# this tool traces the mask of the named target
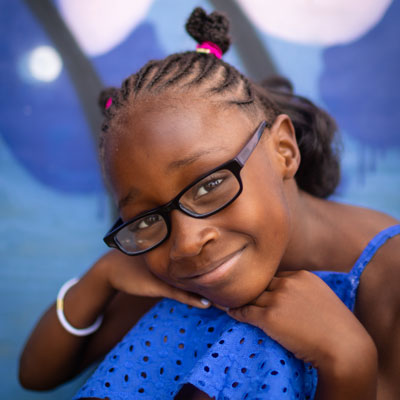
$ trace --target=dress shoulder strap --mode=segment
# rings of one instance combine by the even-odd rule
[[[398,224],[385,229],[380,232],[371,240],[363,251],[358,259],[349,273],[349,275],[353,276],[358,281],[364,269],[378,250],[387,240],[396,235],[400,233],[400,224]]]

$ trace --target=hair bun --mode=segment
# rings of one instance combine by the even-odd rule
[[[193,11],[188,20],[185,27],[190,36],[194,38],[199,43],[209,41],[220,47],[222,53],[226,53],[229,48],[231,42],[231,38],[228,34],[229,30],[229,20],[224,14],[217,12],[213,12],[208,15],[202,8],[198,7],[193,10]]]

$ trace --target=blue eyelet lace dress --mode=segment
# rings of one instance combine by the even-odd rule
[[[200,309],[188,306],[170,299],[164,299],[143,316],[140,320],[122,340],[105,358],[94,373],[73,399],[96,397],[114,400],[129,400],[133,399],[160,400],[173,399],[185,383],[190,383],[217,400],[256,399],[294,399],[313,399],[317,384],[317,372],[312,366],[296,358],[288,351],[256,327],[235,321],[224,312],[212,307],[208,309]],[[396,225],[381,232],[371,240],[349,273],[326,271],[314,272],[331,287],[349,309],[353,311],[360,277],[362,272],[375,253],[389,238],[400,233],[400,225]]]

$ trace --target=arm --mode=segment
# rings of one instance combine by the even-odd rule
[[[240,321],[249,323],[258,327],[292,353],[298,358],[311,363],[318,371],[318,385],[315,399],[320,400],[376,400],[377,382],[377,353],[375,345],[365,328],[329,287],[317,276],[307,271],[277,273],[266,290],[249,305],[229,310],[228,314]]]
[[[101,258],[67,293],[64,300],[64,311],[67,319],[74,327],[81,328],[90,326],[96,319],[99,314],[104,313],[104,320],[99,330],[90,336],[82,337],[73,336],[63,328],[57,318],[55,304],[50,307],[36,325],[25,346],[20,359],[19,378],[23,387],[36,390],[45,390],[53,388],[75,376],[86,367],[107,353],[137,321],[149,309],[162,297],[169,297],[194,306],[205,308],[198,296],[172,287],[161,281],[149,272],[140,257],[128,257],[116,251],[111,251]]]

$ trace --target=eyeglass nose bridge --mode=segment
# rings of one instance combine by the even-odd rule
[[[194,213],[182,206],[180,202],[180,198],[182,197],[184,193],[180,193],[179,195],[163,206],[159,209],[159,212],[163,217],[166,221],[169,226],[170,224],[170,216],[172,211],[174,210],[178,210],[187,215],[194,218],[202,218],[208,216],[199,215],[195,213]]]
[[[173,199],[168,203],[163,206],[159,209],[159,212],[164,216],[168,215],[169,216],[172,211],[176,209],[180,210],[179,199],[177,197]]]
[[[237,180],[239,187],[236,195],[232,198],[226,203],[212,211],[203,214],[199,214],[195,212],[191,211],[183,206],[180,202],[181,197],[185,194],[182,192],[173,199],[168,203],[161,207],[158,211],[163,217],[168,227],[168,237],[170,233],[171,225],[171,212],[174,210],[179,210],[184,214],[193,218],[198,219],[203,219],[211,216],[217,213],[235,201],[237,197],[241,194],[243,189],[243,185],[242,181],[240,177],[240,172],[243,166],[235,159],[225,164],[217,170],[227,168],[233,173]]]

